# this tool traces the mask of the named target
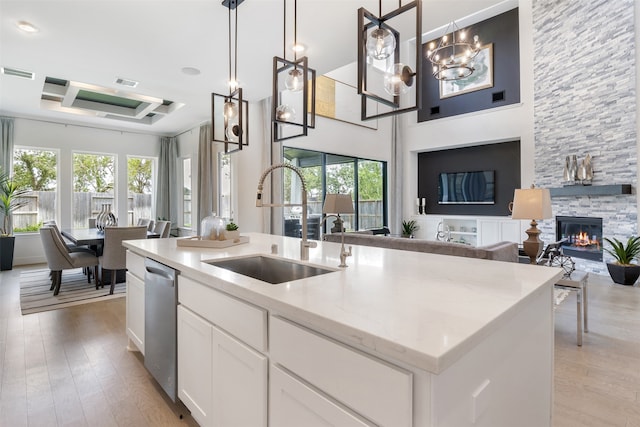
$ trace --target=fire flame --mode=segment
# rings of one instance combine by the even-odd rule
[[[572,242],[574,246],[580,246],[582,247],[595,245],[599,250],[600,244],[600,242],[596,239],[592,240],[586,232],[581,232],[577,234],[574,237]]]

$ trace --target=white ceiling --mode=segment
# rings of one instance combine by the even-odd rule
[[[210,120],[210,92],[227,93],[228,67],[228,9],[216,0],[0,0],[0,66],[35,72],[35,80],[30,80],[0,74],[0,114],[5,115],[165,135],[174,135]],[[151,125],[123,122],[88,115],[82,116],[42,109],[39,104],[46,76],[133,92],[185,104],[182,108]],[[298,41],[306,45],[310,66],[322,74],[356,61],[357,9],[361,6],[377,14],[378,0],[298,0]],[[238,78],[248,101],[257,101],[271,95],[272,56],[283,56],[283,0],[245,0],[238,8]],[[499,3],[502,0],[423,0],[423,29],[425,33]],[[28,21],[39,28],[39,33],[24,34],[16,26],[16,21]],[[140,81],[136,89],[128,89],[114,84],[117,77]],[[399,4],[394,0],[383,0],[383,13],[387,13]],[[182,67],[195,67],[202,72],[195,76],[183,74]],[[286,29],[291,37],[293,23]],[[287,2],[292,8],[293,0]]]

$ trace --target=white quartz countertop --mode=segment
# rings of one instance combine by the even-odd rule
[[[442,372],[505,322],[518,310],[527,304],[527,298],[537,295],[562,277],[562,270],[558,268],[359,246],[353,246],[353,256],[347,258],[348,268],[338,269],[340,244],[319,241],[317,248],[311,248],[308,263],[334,268],[338,271],[301,280],[274,285],[201,262],[207,260],[270,253],[272,244],[278,245],[278,256],[299,261],[299,239],[256,233],[243,233],[251,242],[221,249],[177,246],[175,238],[127,241],[123,244],[134,252],[153,259],[179,270],[185,275],[307,326],[374,354],[395,359],[435,374]]]

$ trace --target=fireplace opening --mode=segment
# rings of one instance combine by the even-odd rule
[[[596,261],[603,261],[602,235],[603,223],[602,218],[588,217],[564,216],[556,216],[556,239],[559,240],[565,239],[562,245],[563,254],[573,257]]]

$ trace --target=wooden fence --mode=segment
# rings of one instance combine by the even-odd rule
[[[52,220],[56,218],[56,192],[33,192],[21,198],[28,203],[13,214],[13,229],[24,229],[28,227],[35,227],[47,220]],[[115,214],[113,195],[108,193],[91,193],[77,192],[73,194],[72,207],[72,228],[87,228],[89,218],[95,218],[101,210],[103,205],[111,205]],[[128,225],[134,225],[139,218],[151,218],[152,206],[152,196],[148,194],[130,194],[128,198]]]

